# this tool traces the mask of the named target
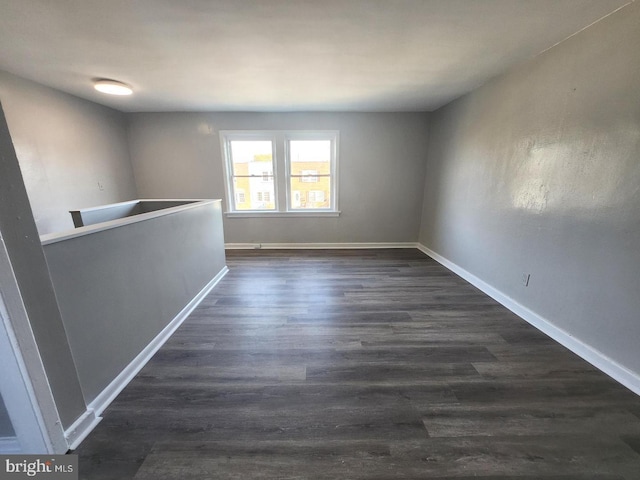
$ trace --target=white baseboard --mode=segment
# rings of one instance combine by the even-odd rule
[[[348,243],[226,243],[224,248],[228,250],[241,249],[389,249],[418,248],[418,244],[414,242],[350,242]]]
[[[582,341],[518,302],[507,295],[451,261],[443,257],[422,244],[418,244],[417,248],[424,253],[473,285],[523,319],[611,377],[635,393],[640,395],[640,375],[628,369],[607,356],[598,350]]]
[[[98,417],[93,409],[90,408],[85,411],[83,415],[76,420],[64,433],[68,446],[69,450],[75,450],[78,446],[103,418]]]
[[[148,362],[153,356],[171,336],[203,299],[230,270],[225,266],[176,316],[121,372],[88,406],[87,411],[64,433],[71,449],[75,449],[80,443],[93,429],[100,422],[102,413],[116,397]]]

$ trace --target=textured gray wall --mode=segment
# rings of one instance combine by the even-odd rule
[[[420,242],[520,302],[557,326],[640,375],[640,273],[640,5],[637,1],[543,54],[436,112],[432,119]],[[529,288],[520,284],[523,272],[532,273]]]
[[[225,266],[224,244],[220,201],[204,204],[181,211],[150,219],[52,243],[45,241],[44,250],[86,402],[90,403],[149,343]]]
[[[225,198],[224,181],[219,134],[219,130],[314,130],[339,130],[339,207],[343,214],[336,218],[225,218],[226,242],[297,242],[302,243],[325,242],[414,242],[418,239],[427,143],[428,114],[293,113],[287,114],[235,113],[140,113],[129,116],[130,151],[140,198]]]
[[[128,151],[125,115],[116,111],[0,71],[0,95],[15,147],[38,230],[40,235],[73,229],[70,210],[134,199],[137,195]]]

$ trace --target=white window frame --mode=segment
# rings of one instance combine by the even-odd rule
[[[225,177],[225,186],[227,202],[227,207],[225,213],[226,217],[257,217],[280,216],[337,216],[341,213],[338,208],[338,167],[339,131],[333,130],[303,131],[290,130],[274,131],[269,130],[241,131],[223,130],[219,132],[222,152],[222,160]],[[263,210],[259,209],[249,210],[237,208],[233,185],[233,173],[230,143],[235,140],[252,140],[271,141],[274,183],[274,199],[275,209],[269,210]],[[315,209],[295,207],[294,196],[291,186],[291,160],[289,154],[289,142],[298,140],[331,140],[331,156],[330,175],[331,183],[329,197],[329,208],[321,208]]]

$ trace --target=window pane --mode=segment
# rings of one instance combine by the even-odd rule
[[[330,201],[331,197],[331,140],[289,140],[290,181],[291,201],[290,209],[331,209]]]
[[[229,142],[233,171],[233,175],[248,175],[248,164],[254,162],[261,162],[261,164],[267,167],[263,170],[273,172],[272,161],[272,142],[268,140],[233,140]],[[261,170],[259,174],[263,174]]]
[[[309,170],[312,174],[329,175],[331,172],[331,140],[289,140],[290,158],[290,168],[291,175],[307,175]]]
[[[232,140],[229,142],[230,148],[231,161],[233,172],[233,186],[236,203],[235,210],[275,210],[275,188],[272,152],[272,142],[268,140]]]

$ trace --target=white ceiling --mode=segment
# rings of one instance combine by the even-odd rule
[[[471,90],[512,66],[540,53],[631,1],[625,0],[108,0],[0,0],[0,69],[123,111],[431,111]],[[133,85],[136,93],[130,97],[107,97],[92,90],[91,79],[97,77],[114,78]]]

